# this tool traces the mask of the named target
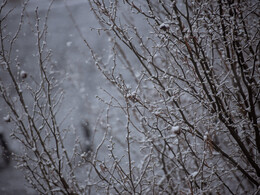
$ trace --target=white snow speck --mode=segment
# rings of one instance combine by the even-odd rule
[[[68,47],[70,47],[72,43],[73,42],[67,42],[66,45]]]
[[[25,79],[27,76],[27,74],[23,69],[20,73],[21,78]]]
[[[208,137],[208,133],[207,131],[203,137],[204,141],[206,141]]]
[[[159,28],[163,30],[165,30],[169,29],[169,24],[165,23],[162,23]]]
[[[179,126],[172,126],[171,130],[174,136],[179,135],[181,132],[181,130]]]
[[[172,126],[171,131],[176,132],[180,130],[180,127],[178,126]]]
[[[10,122],[11,118],[9,114],[4,117],[3,118],[4,121],[6,122]]]

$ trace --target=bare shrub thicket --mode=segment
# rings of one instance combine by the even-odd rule
[[[40,82],[26,81],[19,66],[11,56],[12,45],[17,37],[5,36],[4,19],[1,7],[1,69],[10,75],[10,84],[1,81],[1,96],[10,108],[10,117],[15,126],[12,136],[21,142],[27,152],[17,157],[19,163],[28,173],[28,180],[40,193],[87,194],[95,193],[122,194],[259,194],[260,174],[260,146],[259,117],[260,111],[259,92],[259,52],[259,5],[259,1],[233,1],[229,0],[207,1],[172,1],[168,0],[150,1],[113,1],[89,0],[89,4],[99,23],[98,33],[105,34],[109,37],[110,48],[108,57],[101,57],[81,35],[90,51],[97,67],[118,93],[108,89],[104,89],[106,96],[99,100],[108,107],[97,118],[96,129],[105,132],[100,139],[94,131],[95,147],[91,146],[91,154],[82,153],[77,143],[72,153],[68,154],[64,141],[64,134],[55,116],[58,111],[60,89],[56,87],[55,75],[50,74],[51,65],[49,52],[45,53],[46,24],[41,30],[36,10],[36,27]],[[9,85],[15,89],[16,99],[10,97],[8,93]],[[28,106],[29,99],[33,102],[33,106]],[[81,27],[75,26],[79,32]]]
[[[111,160],[109,165],[103,164],[104,170],[98,172],[102,181],[108,188],[112,188],[119,193],[125,192],[131,194],[200,194],[204,193],[223,194],[242,194],[253,193],[259,186],[260,171],[259,96],[259,37],[259,2],[255,1],[167,1],[136,1],[126,0],[122,3],[118,1],[103,1],[96,0],[90,1],[91,7],[102,27],[97,31],[107,33],[110,38],[111,46],[114,55],[109,66],[94,56],[98,66],[106,77],[120,92],[122,99],[115,97],[111,94],[111,105],[122,109],[125,115],[125,126],[121,126],[121,131],[126,133],[126,152],[117,157],[112,153],[118,149],[111,144]],[[126,168],[121,162],[121,158],[126,159]],[[134,153],[138,153],[139,159],[135,159]]]

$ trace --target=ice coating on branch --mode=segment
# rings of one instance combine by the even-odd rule
[[[200,172],[196,171],[192,173],[189,175],[193,178],[195,178],[198,174]]]

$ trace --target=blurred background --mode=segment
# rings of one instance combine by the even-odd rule
[[[92,28],[97,28],[98,25],[94,16],[91,11],[87,1],[79,0],[71,1],[55,0],[51,7],[47,22],[48,28],[47,41],[47,48],[52,51],[52,65],[54,70],[57,71],[57,79],[61,81],[61,87],[64,91],[64,98],[61,110],[58,115],[59,120],[63,120],[65,113],[68,114],[63,125],[75,130],[80,135],[85,135],[82,131],[82,121],[88,120],[89,126],[94,126],[98,112],[102,109],[96,96],[101,96],[99,88],[104,87],[108,83],[94,65],[90,53],[78,31],[76,24],[84,37],[99,54],[104,56],[107,52],[104,52],[108,49],[105,37],[96,33]],[[47,13],[51,1],[47,0],[30,0],[26,6],[24,18],[21,31],[16,42],[12,58],[19,64],[21,69],[27,73],[29,77],[39,78],[39,67],[37,63],[37,55],[35,27],[36,16],[35,11],[37,8],[42,25]],[[16,162],[11,162],[10,166],[5,166],[3,161],[0,171],[0,194],[34,194],[35,192],[27,187],[23,174],[14,168]],[[11,127],[6,120],[8,113],[4,100],[0,98],[0,131],[11,152],[18,153],[22,152],[17,141],[10,138]],[[23,6],[23,1],[17,0],[9,0],[4,10],[9,10],[13,9],[7,19],[6,30],[11,37],[17,32],[20,21]],[[0,79],[6,83],[10,82],[10,77],[3,72],[0,72]],[[10,94],[14,93],[12,87],[9,87]],[[73,148],[74,139],[69,144]],[[82,140],[85,137],[81,136]],[[73,16],[75,23],[71,16]]]

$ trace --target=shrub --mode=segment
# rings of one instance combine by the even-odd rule
[[[14,127],[12,136],[22,143],[25,153],[16,156],[20,167],[26,169],[28,182],[40,193],[85,194],[97,193],[120,194],[257,194],[259,190],[260,165],[259,161],[260,155],[259,114],[260,110],[259,95],[259,2],[255,1],[171,1],[167,0],[153,1],[113,1],[89,0],[90,7],[100,25],[97,31],[108,36],[110,49],[106,55],[100,57],[84,36],[71,13],[76,28],[88,48],[97,67],[116,90],[104,89],[105,96],[99,100],[107,106],[97,119],[92,138],[96,144],[85,152],[80,149],[80,143],[77,138],[72,152],[66,146],[65,137],[67,131],[61,130],[57,115],[62,98],[59,78],[51,69],[50,53],[44,53],[47,31],[47,22],[41,27],[36,10],[36,24],[38,59],[40,82],[33,82],[26,72],[19,69],[19,65],[11,57],[12,45],[16,40],[22,24],[23,14],[16,34],[12,38],[5,36],[4,25],[6,17],[2,15],[6,1],[2,4],[0,28],[1,42],[1,68],[8,73],[12,88],[17,98],[14,102],[10,95],[7,84],[2,81],[0,91],[3,99],[10,110],[11,121]]]

